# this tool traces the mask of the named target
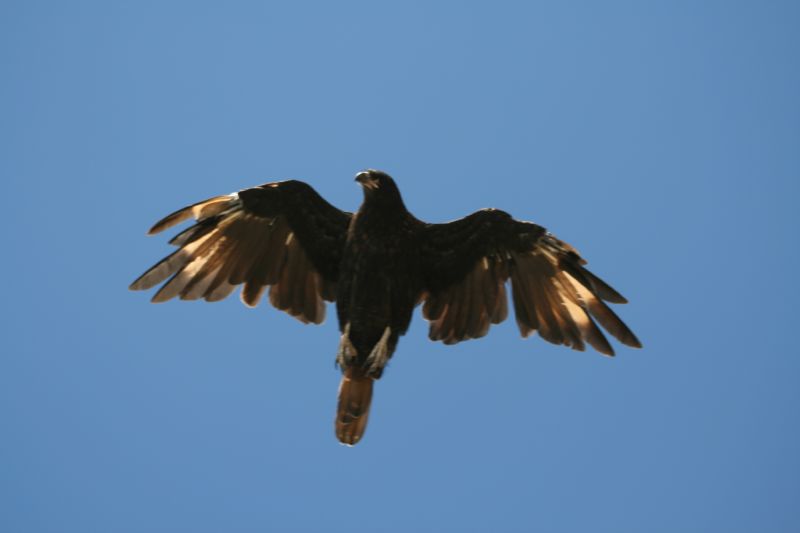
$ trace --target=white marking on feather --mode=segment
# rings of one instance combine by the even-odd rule
[[[488,257],[483,257],[482,260],[483,271],[488,271],[489,267]]]
[[[294,233],[292,232],[290,232],[287,237],[285,241],[285,245],[290,245],[294,238]]]

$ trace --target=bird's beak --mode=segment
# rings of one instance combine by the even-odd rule
[[[378,183],[376,179],[368,172],[359,172],[355,177],[355,181],[359,182],[362,186],[368,189],[373,189],[373,190],[378,188]]]

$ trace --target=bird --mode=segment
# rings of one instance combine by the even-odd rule
[[[175,298],[213,302],[224,299],[240,284],[242,303],[255,308],[267,288],[269,303],[304,323],[321,324],[325,318],[326,302],[335,302],[340,336],[335,362],[342,372],[334,428],[339,442],[351,446],[361,441],[367,427],[374,387],[395,352],[399,338],[407,332],[416,306],[429,323],[429,339],[449,345],[486,336],[491,326],[508,318],[509,287],[516,323],[523,338],[536,333],[545,341],[583,351],[588,345],[607,357],[615,354],[601,327],[626,346],[640,348],[643,344],[606,303],[628,303],[622,295],[586,268],[586,263],[577,250],[537,224],[516,219],[500,209],[487,208],[446,224],[420,221],[408,211],[394,179],[386,172],[368,168],[354,177],[363,190],[363,200],[356,213],[341,210],[326,201],[309,184],[298,180],[277,181],[204,200],[173,212],[156,223],[147,233],[153,235],[194,217],[195,223],[168,241],[178,249],[151,267],[130,285],[131,290],[146,290],[164,282],[151,299],[157,303]]]

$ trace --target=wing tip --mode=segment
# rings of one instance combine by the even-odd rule
[[[193,216],[197,220],[201,220],[222,212],[230,205],[234,198],[239,198],[234,194],[230,195],[212,197],[202,201],[182,208],[166,216],[158,221],[147,231],[147,235],[154,235],[179,223]]]
[[[161,219],[148,229],[146,235],[149,236],[155,235],[179,223],[188,218],[191,214],[191,207],[185,207]]]
[[[644,348],[642,343],[635,334],[631,333],[632,338],[627,342],[625,344],[630,347],[640,349]]]
[[[596,347],[594,347],[596,351],[597,351],[602,355],[609,358],[615,358],[616,354],[613,348],[609,346],[608,350],[601,350]]]
[[[128,285],[128,290],[133,291],[137,291],[146,290],[152,287],[153,285],[146,283],[144,279],[149,271],[140,276]]]

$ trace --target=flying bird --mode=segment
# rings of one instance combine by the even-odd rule
[[[226,297],[240,284],[243,304],[255,308],[268,286],[270,304],[305,323],[323,323],[327,302],[335,302],[341,335],[335,361],[342,371],[335,425],[336,438],[346,445],[359,443],[367,427],[374,382],[379,379],[411,321],[415,306],[422,304],[422,316],[429,321],[429,339],[450,344],[487,335],[491,325],[502,322],[508,315],[507,284],[509,280],[516,321],[523,338],[537,331],[544,340],[583,351],[587,345],[610,357],[615,353],[598,324],[626,346],[641,347],[638,338],[605,303],[627,303],[623,296],[585,268],[586,261],[570,246],[536,224],[517,220],[498,209],[483,209],[461,219],[438,225],[417,220],[406,208],[394,180],[384,172],[370,169],[357,174],[355,179],[363,188],[364,200],[356,213],[342,211],[325,201],[309,184],[294,180],[275,182],[204,200],[174,212],[156,223],[148,232],[152,235],[193,217],[197,222],[169,241],[179,249],[153,266],[129,286],[133,290],[148,289],[167,280],[153,296],[153,303],[172,299],[217,301]]]

